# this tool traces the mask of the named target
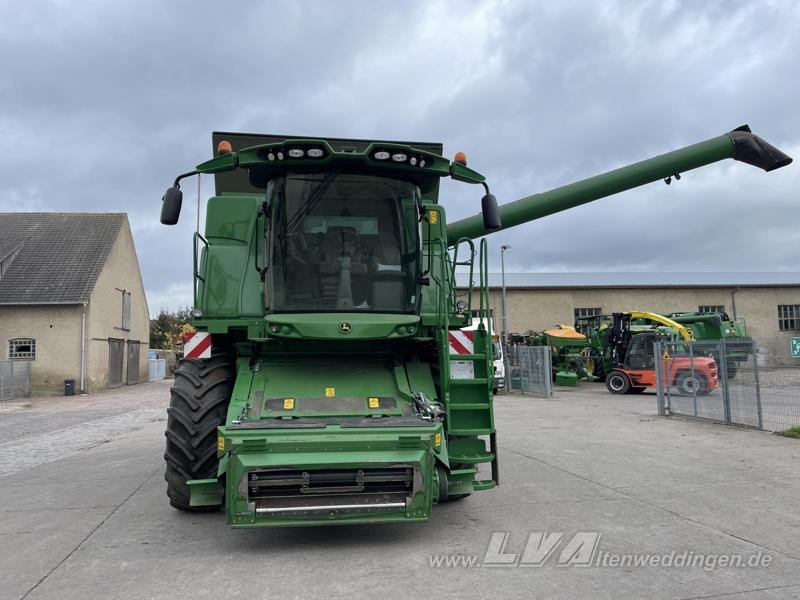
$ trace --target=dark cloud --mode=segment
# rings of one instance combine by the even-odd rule
[[[213,129],[444,141],[448,152],[465,149],[473,166],[487,175],[502,203],[725,132],[747,120],[764,137],[796,155],[800,152],[800,79],[800,39],[795,35],[800,11],[793,2],[522,2],[282,2],[198,3],[186,2],[5,3],[0,9],[0,117],[5,149],[0,166],[0,210],[123,210],[130,215],[152,309],[189,302],[193,213],[187,210],[179,227],[167,228],[158,225],[159,198],[174,176],[210,156],[210,133]],[[797,165],[766,175],[742,164],[724,164],[693,172],[671,187],[656,183],[490,237],[495,268],[500,243],[511,243],[508,270],[796,270],[800,225]],[[442,196],[451,220],[474,213],[480,204],[477,189],[446,182]],[[187,183],[185,202],[194,203],[195,183]],[[203,196],[211,194],[211,180],[204,181]]]

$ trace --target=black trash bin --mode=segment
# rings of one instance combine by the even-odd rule
[[[64,396],[74,396],[75,392],[75,379],[65,379],[64,382]]]

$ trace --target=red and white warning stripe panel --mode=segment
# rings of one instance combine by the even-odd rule
[[[184,358],[211,358],[212,339],[211,335],[207,332],[195,332],[186,336],[184,342]]]
[[[448,334],[449,350],[450,354],[474,354],[474,345],[473,343],[474,331],[455,330],[450,330]]]

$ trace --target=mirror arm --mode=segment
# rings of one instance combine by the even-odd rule
[[[195,170],[193,170],[193,171],[182,174],[177,177],[174,182],[173,187],[180,189],[180,181],[185,178],[199,174],[199,171]]]

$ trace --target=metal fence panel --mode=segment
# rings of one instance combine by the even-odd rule
[[[25,360],[0,360],[0,401],[5,400],[12,400],[17,398],[30,397],[31,393],[31,361]]]
[[[772,431],[782,431],[800,425],[800,367],[786,367],[764,366],[758,355],[756,343],[751,340],[724,340],[726,341],[662,342],[656,344],[655,357],[658,370],[658,405],[660,414],[674,414],[709,419],[727,424],[746,426]],[[706,387],[687,385],[688,380],[700,383],[715,367],[717,374],[717,382]],[[709,366],[709,358],[715,362]]]
[[[800,367],[782,367],[758,367],[758,376],[763,423],[763,428],[770,431],[784,431],[791,428],[800,426]]]
[[[552,363],[551,350],[549,346],[534,346],[508,345],[505,350],[507,358],[509,372],[508,377],[509,389],[534,394],[546,396],[552,396]]]
[[[793,343],[792,338],[797,336],[797,332],[783,331],[772,337],[760,337],[754,340],[753,368],[756,369],[762,412],[763,428],[772,431],[783,431],[790,428],[800,426],[800,357],[792,356]]]
[[[726,422],[727,413],[723,391],[719,381],[721,376],[716,361],[712,358],[721,352],[720,344],[716,342],[697,342],[689,343],[681,341],[667,342],[656,343],[655,360],[659,368],[658,377],[658,385],[659,405],[671,413]]]
[[[753,427],[761,429],[763,425],[759,383],[759,375],[755,347],[752,341],[744,342],[727,341],[721,345],[725,357],[723,374],[729,414],[727,423]]]

